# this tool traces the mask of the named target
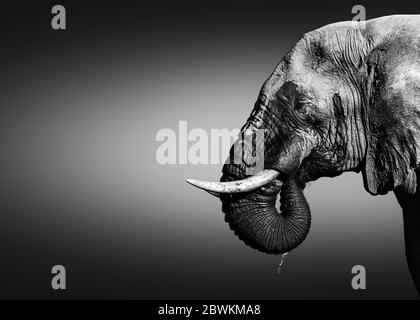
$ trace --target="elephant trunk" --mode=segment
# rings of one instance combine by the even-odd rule
[[[243,194],[223,195],[221,199],[223,203],[222,210],[226,214],[225,219],[238,237],[248,245],[263,252],[275,254],[282,254],[290,251],[299,245],[306,237],[310,229],[311,219],[310,209],[298,181],[292,177],[285,177],[282,184],[279,180],[275,180],[269,184],[259,189]],[[241,176],[241,169],[234,165],[225,165],[223,170],[224,172],[221,181],[233,181]],[[276,201],[280,191],[280,213],[276,208]]]

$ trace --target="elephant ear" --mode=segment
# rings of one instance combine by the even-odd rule
[[[415,169],[418,165],[420,161],[420,119],[414,103],[410,103],[403,95],[393,93],[391,88],[379,83],[377,91],[370,95],[370,101],[366,102],[367,107],[364,113],[367,142],[367,147],[363,174],[365,187],[368,192],[374,195],[379,194],[385,194],[399,186],[407,192],[411,194],[415,193],[417,187]]]
[[[366,190],[372,194],[385,194],[399,186],[409,193],[414,194],[417,188],[416,177],[414,170],[416,166],[414,160],[416,157],[414,143],[409,141],[413,139],[408,134],[404,136],[407,133],[395,131],[396,132],[379,134],[370,139],[366,156],[364,172],[364,182]]]

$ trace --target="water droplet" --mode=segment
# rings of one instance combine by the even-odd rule
[[[279,276],[281,267],[283,265],[285,257],[288,253],[287,251],[286,253],[282,254],[281,257],[280,263],[279,263],[277,272]]]

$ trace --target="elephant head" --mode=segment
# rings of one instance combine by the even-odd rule
[[[228,161],[224,166],[220,183],[188,180],[192,184],[220,196],[225,219],[240,239],[252,247],[264,252],[277,254],[291,251],[304,240],[309,230],[311,218],[309,206],[302,191],[306,183],[322,177],[334,177],[346,171],[362,172],[366,190],[372,194],[382,194],[399,187],[412,194],[416,189],[416,177],[414,170],[420,162],[419,152],[420,148],[420,95],[415,77],[420,74],[420,67],[412,75],[401,80],[401,72],[414,64],[419,65],[419,51],[410,44],[419,33],[419,18],[414,25],[407,28],[412,31],[399,35],[396,21],[347,22],[329,25],[304,35],[286,55],[263,85],[251,114],[241,130],[242,134],[231,150],[236,159],[241,156],[242,162]],[[257,174],[249,175],[249,164],[255,153],[262,153],[264,168]],[[264,139],[256,145],[243,137],[250,131],[264,131]],[[381,31],[387,29],[390,24],[395,27],[396,37],[385,37]],[[280,213],[276,208],[276,198],[280,194]],[[410,80],[417,85],[416,89],[410,85]]]

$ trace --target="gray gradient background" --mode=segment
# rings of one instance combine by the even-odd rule
[[[84,4],[62,2],[67,8],[68,30],[60,32],[50,29],[52,3],[1,7],[2,79],[0,139],[1,143],[0,298],[140,298],[144,299],[213,298],[299,299],[318,298],[370,299],[375,298],[417,298],[405,261],[401,212],[393,194],[374,197],[364,191],[361,176],[349,173],[333,179],[325,178],[312,183],[304,190],[313,213],[312,228],[305,242],[288,255],[278,277],[277,268],[280,258],[255,251],[239,241],[224,221],[220,201],[185,184],[185,179],[191,177],[214,180],[220,177],[221,165],[158,165],[155,160],[157,131],[162,128],[177,129],[179,120],[188,120],[189,129],[239,128],[249,115],[262,83],[285,53],[303,33],[332,22],[351,19],[352,2],[306,4],[296,1],[288,4],[261,2],[196,3],[180,2],[150,6],[133,2],[91,2]],[[400,1],[388,4],[364,2],[369,18],[395,13],[417,13],[420,8]],[[51,266],[62,263],[67,269],[67,291],[55,292],[50,288]],[[350,285],[352,265],[363,264],[367,270],[367,291],[353,291]]]

